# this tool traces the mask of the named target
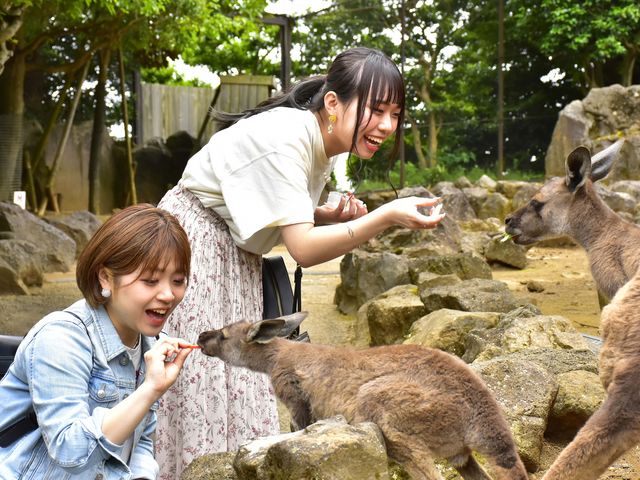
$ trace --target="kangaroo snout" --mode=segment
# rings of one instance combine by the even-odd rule
[[[201,333],[198,338],[197,343],[202,349],[203,353],[209,354],[207,346],[218,337],[219,331],[212,330],[214,331],[206,331]]]

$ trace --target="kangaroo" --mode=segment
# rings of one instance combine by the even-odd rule
[[[414,480],[442,479],[433,462],[434,458],[446,458],[465,479],[481,480],[491,478],[470,454],[474,450],[485,457],[497,479],[524,480],[528,478],[515,446],[510,430],[497,402],[479,376],[460,359],[442,351],[415,345],[396,345],[360,349],[296,342],[281,338],[292,332],[306,316],[306,311],[255,323],[239,322],[220,329],[201,333],[198,342],[205,354],[235,365],[270,375],[277,397],[289,408],[295,428],[304,428],[316,420],[341,414],[350,422],[372,421],[378,425],[385,439],[388,455],[403,465]]]
[[[585,424],[570,444],[564,449],[544,476],[542,480],[573,479],[589,480],[598,478],[616,458],[640,441],[640,329],[640,227],[626,221],[610,209],[598,195],[593,184],[607,175],[619,153],[624,140],[619,140],[592,158],[586,147],[579,147],[570,153],[566,161],[566,177],[550,179],[533,197],[529,203],[506,218],[506,230],[518,244],[531,244],[549,236],[568,235],[586,250],[593,278],[599,291],[606,295],[612,302],[602,309],[601,332],[604,342],[600,352],[599,362],[600,378],[607,392],[607,399]]]

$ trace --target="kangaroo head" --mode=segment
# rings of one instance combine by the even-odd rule
[[[292,333],[307,316],[307,312],[300,312],[274,319],[268,319],[253,323],[242,321],[214,330],[202,332],[199,336],[197,344],[202,347],[202,351],[205,355],[216,357],[235,366],[246,366],[251,367],[255,356],[259,354],[260,346],[269,342],[278,337],[285,337]]]
[[[618,155],[624,140],[618,141],[591,158],[588,148],[581,146],[572,151],[567,158],[565,164],[565,177],[555,177],[546,182],[527,204],[505,218],[506,232],[512,236],[515,243],[525,245],[534,243],[543,239],[563,235],[570,234],[569,226],[576,203],[577,198],[583,195],[588,183],[597,181],[605,177],[609,172]]]

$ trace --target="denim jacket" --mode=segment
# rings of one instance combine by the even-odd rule
[[[70,478],[103,480],[120,479],[156,479],[158,472],[158,465],[154,458],[151,436],[155,429],[157,401],[135,430],[133,447],[128,464],[121,457],[122,445],[113,444],[104,437],[101,427],[106,412],[134,391],[136,384],[136,373],[128,353],[103,307],[94,309],[84,300],[80,300],[64,311],[51,313],[38,322],[29,332],[20,345],[13,363],[0,383],[0,430],[20,419],[31,407],[35,410],[39,428],[24,436],[5,448],[0,447],[0,479],[61,480]],[[143,336],[141,345],[143,354],[155,340]],[[144,379],[145,367],[143,358],[138,375],[138,385]],[[78,318],[67,312],[74,312]]]

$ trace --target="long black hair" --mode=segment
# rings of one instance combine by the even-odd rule
[[[369,99],[373,110],[383,103],[398,104],[401,110],[395,137],[395,144],[391,154],[394,159],[400,147],[401,137],[399,133],[404,117],[405,92],[403,79],[397,66],[381,51],[364,47],[358,47],[341,52],[333,61],[326,75],[320,75],[307,78],[294,85],[287,91],[265,100],[255,107],[236,114],[213,111],[212,116],[220,125],[222,130],[242,119],[282,106],[317,112],[324,108],[324,97],[327,92],[334,91],[341,102],[347,104],[357,98],[357,108],[356,125],[352,139],[352,150],[357,139],[358,128],[361,124]]]

